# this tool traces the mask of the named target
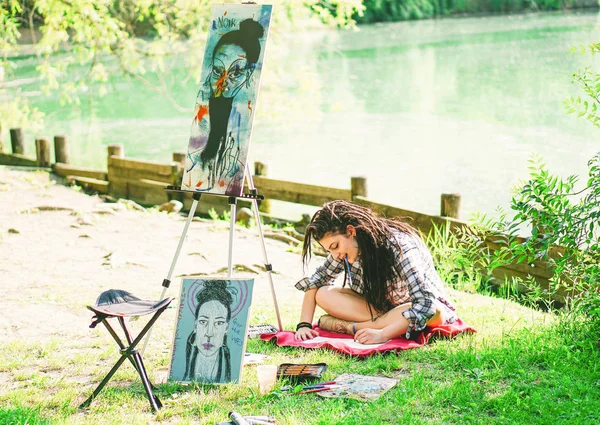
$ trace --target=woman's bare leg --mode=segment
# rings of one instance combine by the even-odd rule
[[[381,343],[393,338],[399,337],[405,334],[408,328],[409,323],[402,313],[411,307],[410,302],[396,307],[388,312],[378,317],[373,320],[357,323],[353,326],[356,330],[355,336],[355,340],[364,344]],[[436,326],[444,323],[445,319],[442,308],[436,305],[436,311],[433,317],[427,321],[427,326]]]
[[[406,303],[395,307],[395,308],[377,317],[373,320],[369,320],[356,323],[356,330],[367,328],[378,329],[382,329],[390,325],[401,324],[400,333],[405,333],[408,328],[408,321],[402,313],[411,308],[412,304],[410,303]],[[438,326],[444,323],[445,319],[443,312],[439,306],[436,306],[436,313],[427,322],[427,326]]]
[[[371,317],[366,299],[350,289],[344,288],[338,288],[331,286],[326,286],[318,289],[315,298],[318,306],[330,315],[341,319],[353,322],[360,322],[369,321]]]
[[[412,306],[409,302],[398,306],[387,312],[378,316],[373,320],[370,319],[365,321],[357,322],[356,327],[357,330],[368,328],[375,329],[382,329],[392,324],[396,324],[398,329],[399,333],[405,333],[408,328],[409,321],[401,314]]]
[[[383,314],[379,314],[373,310],[376,319],[372,320],[366,299],[350,289],[327,286],[318,289],[315,298],[318,305],[329,314],[334,317],[355,323],[355,330],[366,329],[374,329],[379,330],[387,328],[388,333],[396,337],[406,333],[409,323],[402,313],[411,307],[410,303],[402,304]],[[435,315],[426,323],[430,326],[436,326],[444,323],[445,319],[442,308],[437,307]]]

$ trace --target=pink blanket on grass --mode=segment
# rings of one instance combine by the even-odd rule
[[[260,338],[266,341],[274,340],[275,343],[280,346],[293,346],[307,348],[326,348],[353,356],[364,357],[377,353],[389,351],[398,351],[421,347],[429,342],[430,338],[435,337],[441,337],[452,338],[464,332],[476,332],[476,330],[463,322],[459,319],[453,323],[445,324],[434,327],[426,327],[415,341],[404,338],[395,338],[385,343],[364,345],[354,341],[352,336],[344,334],[335,333],[322,330],[315,326],[314,329],[319,332],[319,337],[306,341],[299,341],[294,338],[295,332],[291,331],[281,331],[274,334],[263,334]]]

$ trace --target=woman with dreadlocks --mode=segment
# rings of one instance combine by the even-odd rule
[[[316,306],[321,307],[327,314],[320,317],[318,325],[320,329],[353,335],[356,341],[365,344],[381,343],[400,336],[413,340],[425,327],[454,322],[457,318],[454,307],[450,303],[442,282],[434,266],[430,252],[412,227],[399,220],[379,217],[370,209],[345,201],[333,201],[327,203],[315,213],[306,229],[303,247],[303,264],[307,265],[311,255],[311,244],[314,240],[330,253],[325,261],[312,276],[304,278],[296,284],[296,288],[305,292],[300,321],[297,325],[295,339],[307,340],[319,335],[311,326]],[[344,271],[344,282],[341,288],[333,286],[335,279]]]

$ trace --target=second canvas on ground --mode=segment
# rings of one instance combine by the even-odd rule
[[[252,301],[253,279],[193,278],[184,278],[182,283],[169,376],[171,380],[186,382],[192,381],[218,383],[239,382],[241,378],[247,331],[249,310]]]

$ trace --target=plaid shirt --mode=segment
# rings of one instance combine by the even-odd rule
[[[450,303],[442,282],[434,266],[430,252],[420,238],[395,230],[389,239],[389,244],[394,253],[400,274],[396,279],[386,282],[392,303],[396,306],[407,303],[412,303],[411,307],[403,312],[404,317],[408,320],[409,324],[406,337],[410,339],[410,331],[418,332],[424,328],[428,320],[434,316],[437,307],[444,309],[447,322],[452,322],[456,320],[455,308]],[[313,275],[302,279],[295,285],[297,289],[304,291],[334,284],[336,278],[345,268],[345,260],[336,260],[329,254],[324,264],[317,268]],[[363,286],[362,269],[359,258],[350,266],[349,281],[348,287],[359,294],[363,294]]]

